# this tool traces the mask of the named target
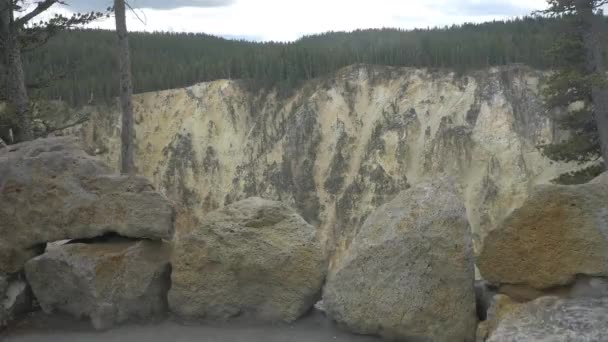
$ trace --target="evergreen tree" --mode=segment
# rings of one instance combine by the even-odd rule
[[[275,89],[286,95],[304,81],[324,77],[344,67],[358,63],[382,65],[452,69],[459,72],[513,63],[523,63],[539,69],[551,69],[552,63],[545,52],[555,42],[561,22],[560,18],[524,18],[510,21],[498,21],[481,24],[468,24],[424,30],[373,29],[350,32],[331,32],[306,37],[289,43],[235,41],[203,34],[156,32],[152,33],[130,32],[129,37],[133,70],[134,92],[138,93],[189,86],[196,83],[226,78],[241,80],[252,90]],[[51,87],[36,92],[47,99],[60,99],[74,105],[88,104],[93,93],[95,102],[110,102],[119,96],[119,88],[113,86],[119,82],[118,66],[115,55],[115,32],[100,30],[70,30],[61,33],[44,47],[24,56],[29,79],[39,78],[49,70],[67,71],[66,77]]]
[[[76,14],[69,18],[58,14],[47,22],[40,21],[36,22],[35,19],[54,5],[62,2],[58,0],[42,0],[35,2],[35,6],[31,8],[32,2],[25,0],[0,0],[0,47],[3,51],[2,62],[4,66],[2,70],[5,90],[3,93],[6,97],[10,110],[14,111],[16,118],[16,130],[18,135],[17,140],[31,140],[34,136],[32,116],[26,82],[26,78],[22,58],[22,51],[37,47],[44,43],[60,30],[87,23],[100,17],[102,13],[94,13]]]
[[[602,156],[604,161],[608,161],[608,95],[604,62],[604,54],[600,34],[605,24],[602,12],[597,10],[606,1],[576,0],[549,0],[549,8],[545,13],[561,16],[563,20],[562,35],[551,51],[551,55],[555,58],[557,70],[550,78],[545,89],[545,96],[549,108],[576,106],[567,113],[557,117],[558,124],[572,133],[568,140],[544,147],[544,153],[552,159],[562,161],[576,161],[582,163],[599,160]],[[602,171],[602,166],[593,166],[585,170],[561,176],[557,181],[563,183],[574,183],[587,181]]]

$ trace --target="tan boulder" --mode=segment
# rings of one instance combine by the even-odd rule
[[[50,138],[14,145],[0,150],[0,227],[0,272],[9,273],[18,272],[26,261],[43,251],[45,243],[68,239],[92,238],[109,233],[116,233],[127,237],[155,239],[170,239],[173,234],[174,215],[172,205],[164,196],[156,192],[150,182],[144,178],[113,175],[109,167],[99,160],[86,154],[76,138]]]
[[[166,297],[170,284],[169,244],[158,241],[133,241],[125,239],[114,239],[105,242],[86,244],[81,243],[67,244],[49,249],[46,253],[27,262],[25,268],[27,278],[38,301],[43,310],[48,313],[58,312],[72,315],[77,318],[84,317],[89,318],[96,329],[105,329],[117,324],[129,321],[144,321],[162,317],[167,311]]]
[[[498,228],[490,232],[484,242],[477,264],[484,279],[493,283],[530,287],[537,290],[543,290],[572,284],[578,275],[584,275],[598,277],[608,277],[608,183],[597,183],[570,186],[548,185],[537,187],[521,207],[513,212]]]
[[[390,202],[382,206],[370,215],[355,238],[345,257],[329,275],[324,291],[323,300],[328,316],[347,329],[359,334],[378,335],[394,340],[435,341],[474,341],[477,322],[475,297],[472,237],[463,204],[454,186],[446,178],[432,183],[423,183],[401,193]]]
[[[318,299],[326,270],[326,262],[314,228],[290,208],[280,203],[256,198],[249,198],[209,214],[201,220],[201,224],[190,232],[175,238],[172,259],[172,287],[169,293],[169,303],[171,311],[183,318],[227,319],[238,315],[266,321],[294,321],[309,310]]]

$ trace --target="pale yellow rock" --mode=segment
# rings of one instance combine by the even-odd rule
[[[408,187],[448,173],[456,180],[465,204],[477,248],[487,232],[521,204],[534,184],[547,183],[563,172],[579,168],[576,164],[553,163],[541,155],[537,146],[560,138],[561,134],[545,113],[538,91],[544,74],[521,66],[488,69],[459,76],[453,73],[405,68],[354,66],[342,70],[324,80],[311,81],[287,98],[248,92],[235,81],[222,80],[198,84],[187,88],[142,94],[134,97],[137,141],[135,165],[180,207],[177,230],[188,230],[196,225],[196,217],[243,198],[257,196],[282,201],[294,207],[310,223],[318,227],[318,236],[327,250],[339,256],[350,243],[357,230],[371,212]],[[118,111],[112,109],[101,114],[76,132],[86,141],[90,151],[95,151],[116,166],[120,149],[120,123]]]

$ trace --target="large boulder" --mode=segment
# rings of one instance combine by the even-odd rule
[[[474,257],[471,234],[463,204],[450,181],[445,178],[431,183],[423,183],[399,194],[395,199],[376,210],[366,221],[352,243],[345,257],[329,275],[323,297],[328,315],[349,330],[361,334],[380,335],[390,339],[402,340],[445,341],[473,341],[477,324],[474,281]]]
[[[522,304],[514,303],[505,296],[500,296],[496,299],[495,306],[491,311],[491,316],[490,320],[480,325],[478,336],[479,341],[496,342],[542,341],[561,342],[578,341],[583,342],[595,342],[608,341],[608,298],[591,298],[561,299],[557,297],[542,297],[530,302]]]
[[[174,242],[172,258],[172,287],[169,293],[170,310],[182,318],[195,319],[199,318],[225,319],[239,315],[265,321],[294,321],[309,310],[318,299],[326,270],[326,262],[313,227],[286,205],[257,198],[249,198],[208,214],[196,229],[182,236],[177,236]]]
[[[43,310],[48,313],[59,312],[72,315],[78,318],[84,317],[89,318],[96,329],[105,329],[117,324],[129,321],[141,321],[161,317],[167,310],[166,297],[170,284],[170,265],[169,261],[170,247],[167,243],[156,241],[133,241],[125,239],[115,239],[101,243],[86,244],[82,243],[68,244],[50,249],[46,253],[27,262],[25,268],[27,279]]]
[[[93,238],[110,232],[133,238],[170,239],[173,233],[173,209],[171,203],[162,195],[154,191],[153,187],[145,178],[111,175],[111,170],[99,160],[85,153],[75,138],[48,138],[11,146],[0,150],[0,227],[0,272],[9,273],[19,272],[25,262],[43,250],[45,243],[67,239]]]
[[[493,283],[532,288],[539,291],[572,284],[581,275],[600,277],[608,277],[608,183],[598,183],[569,186],[551,185],[540,186],[533,191],[522,207],[516,210],[496,229],[490,232],[485,240],[477,262],[483,278]]]

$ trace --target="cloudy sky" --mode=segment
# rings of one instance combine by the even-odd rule
[[[348,31],[360,28],[398,27],[407,29],[440,26],[456,23],[484,21],[517,17],[545,7],[545,0],[129,0],[144,22],[140,22],[132,14],[128,24],[130,30],[147,31],[170,31],[203,32],[230,38],[242,38],[252,40],[262,40],[289,41],[297,39],[303,35],[328,31]],[[101,10],[113,4],[111,0],[65,0],[70,5],[66,7],[55,7],[54,11],[58,11],[67,14],[71,11]],[[96,23],[92,26],[110,29],[114,28],[113,18]]]

